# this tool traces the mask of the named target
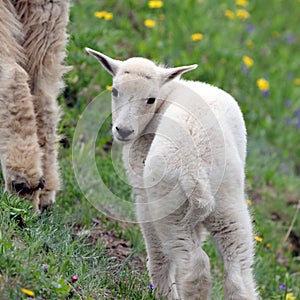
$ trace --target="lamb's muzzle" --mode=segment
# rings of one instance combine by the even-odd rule
[[[132,130],[125,128],[117,127],[116,125],[116,130],[120,136],[119,140],[123,141],[127,141],[131,139],[127,139],[133,132],[134,134],[134,130]]]

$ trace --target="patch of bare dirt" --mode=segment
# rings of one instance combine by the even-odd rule
[[[140,255],[135,254],[134,250],[131,246],[130,242],[124,239],[117,236],[115,230],[111,229],[107,229],[105,224],[102,224],[100,220],[94,220],[94,221],[90,229],[84,229],[79,223],[73,226],[74,233],[79,236],[86,236],[90,243],[95,243],[99,242],[105,247],[104,251],[104,255],[111,261],[112,265],[112,269],[119,269],[121,265],[126,265],[126,269],[127,268],[131,269],[132,273],[140,274],[144,271],[146,258]]]

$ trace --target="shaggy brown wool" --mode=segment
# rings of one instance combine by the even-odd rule
[[[7,190],[12,193],[16,193],[20,196],[25,196],[31,199],[36,210],[50,206],[54,203],[56,192],[59,188],[59,173],[57,161],[57,125],[59,121],[60,112],[56,99],[64,86],[62,75],[68,70],[63,64],[67,39],[66,28],[68,21],[69,0],[2,0],[0,4],[0,137],[0,154],[3,173]]]

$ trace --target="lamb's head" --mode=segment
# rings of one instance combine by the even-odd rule
[[[121,143],[125,143],[132,141],[140,136],[159,109],[164,100],[161,93],[161,89],[167,83],[184,73],[197,67],[197,65],[185,66],[174,68],[165,68],[158,66],[150,60],[140,57],[136,57],[123,61],[113,59],[103,54],[86,47],[86,51],[96,57],[101,64],[113,77],[112,96],[112,107],[113,135],[115,140]]]

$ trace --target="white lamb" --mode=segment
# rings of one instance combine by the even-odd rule
[[[153,285],[163,297],[170,299],[199,300],[209,299],[211,282],[209,258],[201,247],[206,230],[210,232],[223,258],[225,273],[225,298],[232,300],[251,300],[258,299],[252,268],[254,253],[251,219],[246,205],[244,191],[244,172],[246,152],[246,132],[242,114],[235,100],[227,93],[208,84],[178,79],[180,75],[197,67],[196,65],[173,68],[165,68],[143,58],[131,58],[125,61],[116,60],[88,48],[87,52],[95,56],[106,70],[113,76],[112,103],[113,134],[115,141],[123,144],[123,158],[125,167],[136,198],[137,217],[145,240],[148,257],[148,269]]]

